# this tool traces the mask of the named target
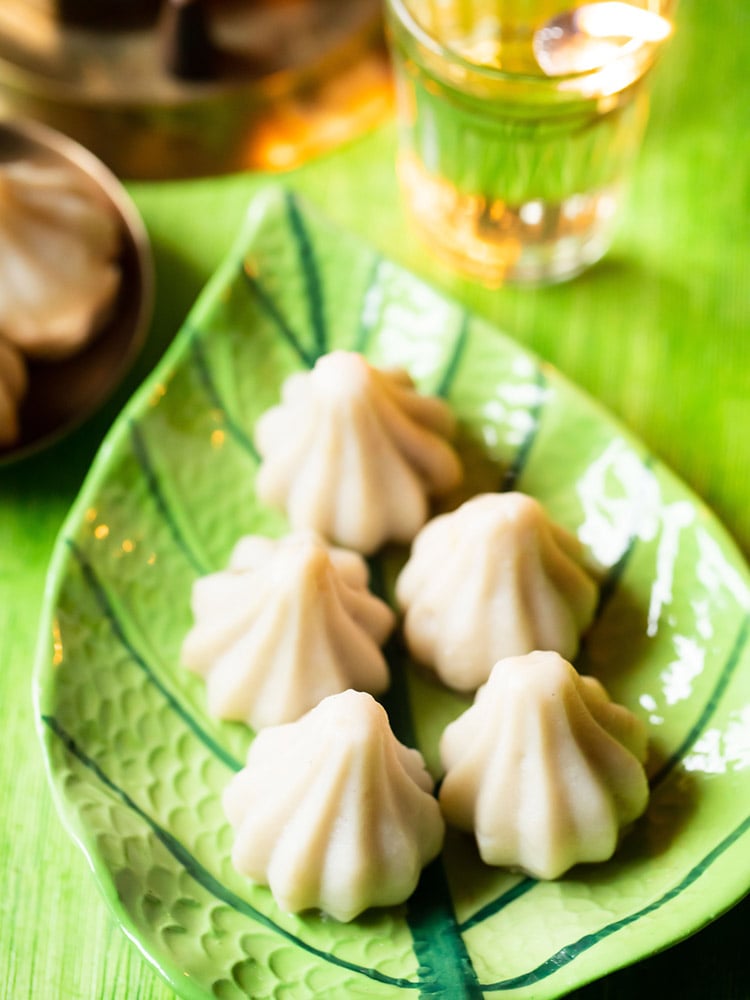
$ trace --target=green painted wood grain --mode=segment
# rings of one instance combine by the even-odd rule
[[[597,396],[713,507],[748,554],[750,547],[748,396],[750,388],[750,75],[750,7],[739,0],[681,0],[679,30],[659,69],[647,141],[615,247],[605,262],[575,283],[550,289],[488,291],[462,282],[432,262],[404,225],[396,200],[392,163],[395,135],[391,127],[299,171],[294,185],[337,219],[502,326]],[[131,186],[155,243],[158,289],[156,318],[144,358],[114,401],[85,428],[44,455],[0,472],[0,632],[3,660],[0,682],[4,751],[0,758],[0,889],[0,997],[4,1000],[167,1000],[171,994],[109,920],[82,858],[61,830],[45,785],[31,714],[29,683],[46,566],[56,533],[106,427],[133,388],[158,357],[211,270],[229,246],[249,195],[260,186],[263,178],[237,176],[215,181]],[[750,991],[744,939],[750,904],[746,902],[686,943],[577,992],[579,1000],[624,1000],[635,995],[677,995],[686,1000],[745,1000]]]

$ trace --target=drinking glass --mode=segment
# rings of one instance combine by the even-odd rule
[[[570,278],[601,257],[611,244],[618,210],[648,121],[648,74],[669,31],[670,0],[642,0],[643,6],[621,3],[591,3],[574,10],[563,0],[386,0],[388,32],[396,79],[399,132],[398,174],[408,212],[435,251],[465,272],[487,283],[556,281]]]

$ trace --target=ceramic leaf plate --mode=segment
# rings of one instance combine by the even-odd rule
[[[253,204],[239,243],[202,295],[171,350],[113,427],[64,528],[53,558],[36,679],[39,726],[54,794],[66,824],[87,855],[108,903],[128,934],[179,995],[188,998],[470,998],[494,995],[540,1000],[557,996],[688,935],[734,903],[750,885],[750,669],[750,577],[742,559],[715,517],[617,423],[552,370],[487,324],[329,224],[286,192],[274,187]],[[269,892],[235,874],[230,862],[232,835],[221,808],[220,793],[244,757],[252,735],[243,725],[215,722],[206,712],[202,681],[179,666],[180,643],[190,624],[189,595],[195,577],[221,567],[242,533],[282,534],[285,521],[255,500],[253,422],[278,399],[282,380],[333,347],[361,350],[376,364],[404,366],[423,390],[445,396],[458,414],[471,491],[517,488],[540,498],[554,519],[578,533],[602,578],[600,607],[577,664],[647,722],[650,734],[651,804],[610,863],[578,867],[548,884],[481,865],[468,837],[452,835],[406,905],[367,913],[348,925],[314,913],[294,917],[278,911]],[[396,640],[387,651],[394,681],[385,703],[398,736],[421,747],[434,770],[439,732],[468,703],[417,672]],[[392,549],[371,559],[373,587],[387,594],[404,553]]]

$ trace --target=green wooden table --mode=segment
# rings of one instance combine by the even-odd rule
[[[750,78],[750,6],[743,0],[681,0],[678,32],[659,69],[648,137],[616,244],[606,260],[574,283],[545,289],[490,291],[462,281],[433,262],[406,227],[398,203],[393,166],[395,134],[392,124],[288,177],[297,190],[392,257],[458,297],[554,364],[618,415],[717,512],[746,554],[750,554]],[[2,1000],[68,1000],[88,998],[155,1000],[172,994],[110,919],[81,855],[64,833],[49,796],[31,712],[31,672],[46,571],[55,536],[111,420],[174,335],[192,301],[231,242],[251,195],[269,180],[256,174],[209,181],[130,185],[154,244],[158,284],[155,317],[147,347],[135,371],[107,407],[77,433],[44,454],[0,472],[0,716],[3,745],[0,763],[0,993]],[[576,993],[580,1000],[610,1000],[667,995],[687,1000],[727,1000],[750,997],[750,976],[745,933],[750,907],[747,900],[689,940]]]

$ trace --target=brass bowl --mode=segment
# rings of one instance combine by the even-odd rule
[[[153,309],[154,269],[149,239],[137,209],[115,176],[93,155],[73,140],[43,125],[24,121],[0,121],[0,162],[19,159],[30,159],[39,164],[63,164],[85,174],[111,206],[119,219],[122,233],[120,258],[121,280],[116,301],[109,320],[83,350],[65,360],[52,362],[28,361],[29,389],[21,408],[21,437],[13,447],[0,451],[0,463],[18,459],[51,444],[77,426],[103,404],[131,367],[145,340]]]
[[[391,108],[390,75],[382,38],[380,0],[215,0],[210,9],[217,57],[214,75],[206,80],[178,79],[165,65],[164,40],[155,22],[120,30],[63,23],[50,0],[4,0],[0,5],[0,112],[43,121],[78,140],[110,166],[119,176],[135,179],[194,177],[252,169],[285,170],[383,121]]]

